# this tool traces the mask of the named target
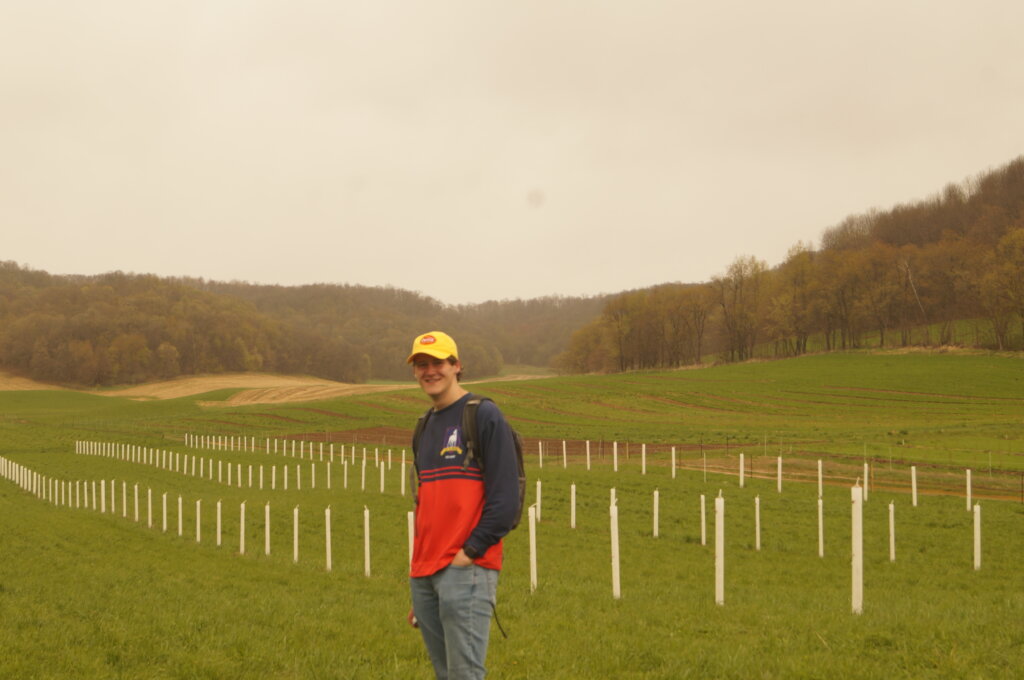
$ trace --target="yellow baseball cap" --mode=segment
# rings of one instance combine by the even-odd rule
[[[418,336],[413,342],[412,350],[406,362],[411,364],[415,355],[424,354],[441,359],[453,357],[458,361],[458,352],[456,343],[450,336],[443,332],[433,331]]]

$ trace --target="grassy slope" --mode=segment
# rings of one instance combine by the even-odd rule
[[[528,475],[544,484],[544,517],[539,534],[540,589],[529,594],[526,523],[509,537],[498,612],[511,637],[504,641],[494,628],[490,661],[494,677],[739,678],[1014,677],[1024,656],[1019,624],[1024,616],[1024,578],[1018,564],[1024,549],[1024,506],[1006,502],[984,502],[985,559],[981,572],[971,570],[971,525],[961,497],[926,498],[914,509],[905,494],[875,492],[867,506],[866,613],[849,614],[849,496],[845,486],[826,487],[826,557],[816,558],[815,487],[788,483],[780,495],[771,481],[757,480],[740,489],[734,476],[685,471],[673,480],[664,466],[640,476],[635,458],[616,475],[606,465],[537,468],[531,456]],[[142,403],[55,392],[0,394],[0,454],[47,474],[69,479],[108,479],[170,495],[172,528],[167,535],[121,516],[54,507],[5,482],[0,483],[0,647],[0,677],[256,677],[429,678],[420,642],[401,622],[408,603],[404,575],[406,498],[400,497],[397,457],[382,495],[371,457],[368,492],[357,490],[358,464],[344,491],[337,465],[330,490],[275,491],[240,489],[123,461],[72,455],[75,438],[114,440],[184,451],[176,437],[185,430],[261,436],[408,424],[424,405],[414,393],[381,394],[307,405],[205,410],[195,405],[212,397]],[[483,385],[531,436],[683,442],[729,435],[757,442],[766,430],[809,448],[880,446],[907,437],[906,454],[925,458],[1008,443],[1020,452],[1021,362],[997,357],[835,355],[704,370]],[[727,500],[727,604],[712,604],[712,549],[700,544],[699,495],[715,496],[721,488]],[[607,512],[608,488],[617,487],[622,520],[623,600],[610,599]],[[362,507],[373,514],[374,576],[362,577]],[[204,453],[234,464],[293,465],[296,461],[259,453]],[[334,572],[325,574],[322,559],[323,508],[334,511]],[[887,501],[895,501],[899,559],[887,562]],[[290,508],[301,506],[301,562],[292,564]],[[753,496],[762,499],[763,550],[753,551]],[[661,539],[650,537],[652,489],[661,490]],[[238,504],[248,503],[247,556],[238,553]],[[213,546],[213,507],[224,501],[224,546]],[[263,504],[272,506],[272,554],[263,556]],[[568,529],[568,486],[577,483],[579,528]],[[203,500],[203,543],[194,543],[194,500]],[[176,536],[176,495],[184,496],[185,537]],[[1020,466],[1019,457],[1003,454],[999,464]]]

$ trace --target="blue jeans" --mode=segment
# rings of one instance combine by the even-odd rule
[[[490,623],[496,596],[498,571],[474,565],[464,567],[450,566],[430,576],[410,579],[413,609],[438,680],[472,680],[484,677]]]

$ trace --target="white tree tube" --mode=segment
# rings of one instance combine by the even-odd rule
[[[870,466],[866,461],[863,465],[863,477],[864,481],[863,490],[863,501],[866,503],[869,497],[869,488]]]
[[[706,507],[705,494],[700,494],[700,521],[701,543],[702,547],[706,545]]]
[[[530,580],[530,593],[536,592],[537,587],[537,554],[536,531],[537,514],[535,504],[528,507],[529,546]]]
[[[297,504],[293,510],[293,562],[297,564],[299,556],[299,507]]]
[[[820,496],[817,500],[818,514],[818,554],[819,558],[824,558],[824,533],[823,510],[823,500]]]
[[[265,547],[265,555],[270,555],[271,551],[270,506],[269,500],[265,505],[264,519]]]
[[[244,500],[240,505],[240,519],[239,542],[239,554],[244,555],[245,553],[245,508],[246,504]]]
[[[621,599],[621,594],[620,560],[619,539],[618,512],[617,505],[613,504],[610,508],[610,525],[612,581],[612,593],[614,599]]]
[[[541,521],[542,515],[542,485],[541,480],[538,479],[536,482],[536,494],[535,498],[536,514],[537,521]]]
[[[367,506],[364,506],[364,573],[366,577],[371,577],[370,529],[370,512]],[[365,468],[365,458],[364,460],[364,470]]]
[[[852,557],[851,561],[852,583],[852,613],[861,614],[863,610],[863,502],[862,487],[857,485],[851,488],[851,524],[852,528],[851,535],[852,539],[851,548]]]
[[[328,572],[332,571],[332,550],[331,527],[331,509],[329,505],[325,509],[325,568]],[[331,458],[333,458],[333,446],[332,444]]]
[[[896,558],[895,524],[895,513],[894,502],[891,501],[888,507],[889,511],[889,558],[890,562],[895,562]]]
[[[755,551],[761,551],[761,522],[760,501],[759,496],[755,496]]]
[[[653,493],[653,538],[659,538],[659,490],[655,489]]]
[[[745,488],[745,473],[744,454],[741,452],[739,455],[739,488]]]
[[[980,504],[974,504],[974,549],[973,553],[974,561],[974,570],[980,570],[982,557],[981,528],[981,508]]]
[[[415,532],[415,514],[412,510],[407,512],[408,542],[409,563],[411,565],[413,557]]]
[[[576,487],[575,483],[572,483],[570,489],[570,528],[575,529],[576,527]]]
[[[918,504],[917,481],[917,470],[916,466],[911,466],[911,479],[912,501],[912,506],[917,508]]]
[[[714,562],[715,574],[715,603],[718,605],[724,605],[725,600],[724,595],[724,541],[725,529],[724,525],[725,503],[720,491],[719,496],[715,498],[715,558]]]

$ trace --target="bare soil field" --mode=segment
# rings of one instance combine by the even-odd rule
[[[140,399],[170,399],[190,396],[223,389],[241,389],[225,401],[203,402],[204,406],[226,407],[256,404],[268,404],[311,401],[383,391],[409,389],[417,387],[412,380],[406,385],[350,384],[310,377],[252,373],[234,373],[200,376],[186,376],[170,380],[126,387],[87,391],[95,395]],[[62,390],[67,388],[46,384],[0,372],[0,391],[45,390]],[[516,375],[491,380],[523,380],[537,376]]]
[[[403,386],[348,384],[306,376],[295,376],[249,373],[235,373],[201,376],[187,376],[163,382],[149,383],[132,387],[99,391],[95,394],[143,399],[169,399],[195,395],[222,389],[238,389],[242,390],[224,401],[204,402],[203,406],[231,406],[309,401],[386,390],[399,389]]]
[[[0,391],[50,390],[59,390],[64,388],[37,382],[30,379],[14,376],[4,372],[0,371]]]

